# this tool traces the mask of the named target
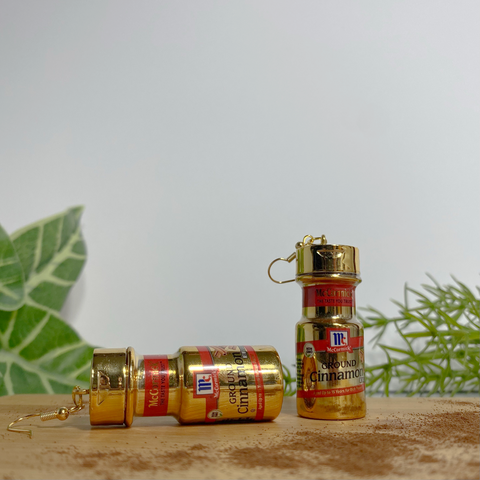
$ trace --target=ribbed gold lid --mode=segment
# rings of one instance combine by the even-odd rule
[[[130,346],[128,349],[123,348],[117,349],[95,349],[93,354],[90,384],[90,401],[89,405],[90,421],[91,425],[131,425],[133,418],[133,412],[131,404],[132,385],[131,384],[133,363],[135,352]]]
[[[315,237],[309,235],[304,237],[303,241],[296,244],[296,278],[307,275],[320,276],[332,276],[360,278],[359,249],[356,247],[345,245],[328,244],[325,236]]]

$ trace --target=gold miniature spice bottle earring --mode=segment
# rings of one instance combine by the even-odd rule
[[[295,245],[295,252],[287,258],[277,258],[269,265],[268,274],[272,281],[281,284],[296,281],[302,288],[302,317],[296,325],[297,397],[297,411],[300,416],[317,419],[352,419],[364,417],[366,412],[364,372],[364,332],[362,324],[356,319],[355,288],[361,282],[360,273],[358,248],[352,246],[328,244],[325,236],[315,237],[308,235]],[[296,259],[296,275],[294,280],[278,281],[271,276],[271,268],[276,261],[291,262]]]
[[[18,422],[34,416],[40,416],[41,420],[59,419],[64,421],[69,415],[84,408],[83,395],[89,395],[90,425],[131,425],[135,416],[174,416],[181,424],[196,423],[214,423],[224,421],[252,421],[273,420],[279,415],[283,400],[283,375],[281,359],[273,346],[233,346],[181,347],[175,355],[137,355],[133,348],[121,349],[94,349],[89,390],[74,387],[72,395],[75,406],[70,408],[62,407],[54,412],[33,414],[21,417],[10,424],[7,430],[25,432],[31,435],[31,431],[13,426]]]

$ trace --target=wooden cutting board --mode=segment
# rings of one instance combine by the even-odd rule
[[[273,422],[181,426],[172,418],[135,418],[133,427],[90,427],[87,409],[62,422],[55,420],[41,423],[38,418],[23,423],[32,425],[33,437],[6,431],[7,425],[20,416],[71,405],[71,397],[67,395],[20,395],[0,398],[0,479],[300,479],[362,479],[366,478],[399,479],[479,479],[479,400],[475,398],[436,399],[428,398],[368,398],[368,413],[365,419],[346,421],[322,421],[297,417],[294,398],[286,398],[281,415]]]

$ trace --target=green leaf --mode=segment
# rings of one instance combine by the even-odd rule
[[[58,315],[71,288],[77,279],[83,267],[86,257],[85,247],[80,228],[80,218],[84,207],[74,207],[60,214],[53,216],[32,224],[14,233],[11,237],[24,271],[28,298],[27,303],[34,306],[38,306]]]
[[[62,213],[45,219],[30,225],[14,233],[11,237],[25,280],[25,303],[15,311],[0,310],[0,395],[19,393],[69,393],[74,385],[88,387],[91,360],[94,348],[89,345],[61,318],[60,311],[71,288],[79,277],[86,259],[86,250],[80,227],[80,220],[83,207],[73,207]]]
[[[18,309],[23,305],[25,296],[24,276],[22,266],[13,244],[10,238],[0,224],[0,310],[11,311]]]

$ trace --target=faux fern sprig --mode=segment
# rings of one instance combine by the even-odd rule
[[[283,366],[283,370],[284,390],[284,395],[287,396],[291,396],[295,395],[296,391],[296,378],[292,376],[292,375],[289,369],[284,364]]]
[[[454,395],[458,393],[478,392],[479,387],[480,327],[480,300],[467,286],[455,279],[454,284],[442,286],[431,277],[433,285],[422,285],[424,293],[405,286],[404,303],[394,302],[399,308],[399,316],[390,318],[371,307],[362,310],[368,312],[362,318],[365,328],[378,330],[373,339],[373,345],[382,349],[386,356],[386,361],[380,364],[366,367],[366,382],[367,390],[371,395],[380,392],[388,396],[393,387],[395,392],[409,395],[422,394]],[[394,345],[381,342],[392,328],[396,332]]]

